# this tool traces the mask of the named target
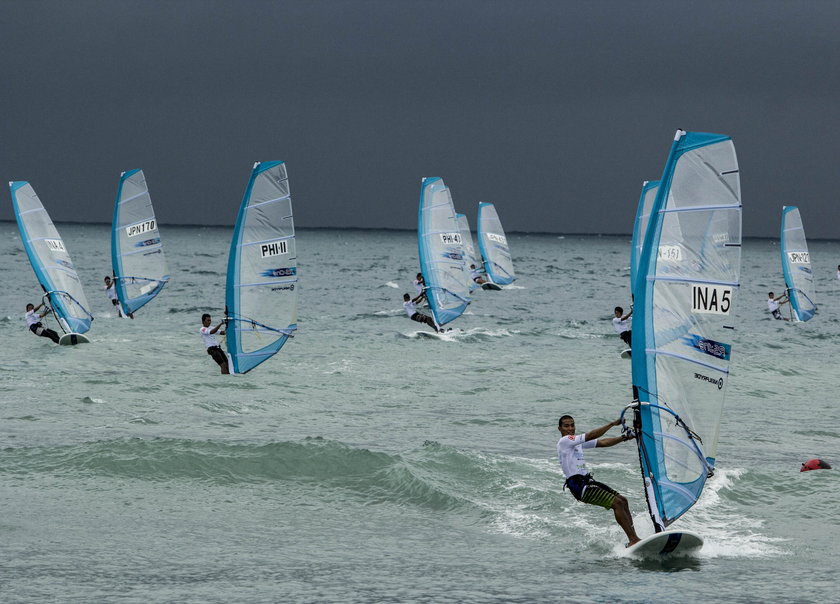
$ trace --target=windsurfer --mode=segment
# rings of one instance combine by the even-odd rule
[[[222,335],[226,334],[224,330],[219,332],[220,328],[224,325],[224,321],[220,322],[217,326],[211,328],[211,315],[206,313],[202,315],[202,326],[200,329],[200,334],[206,347],[208,353],[221,368],[221,374],[229,374],[229,370],[227,357],[221,348],[214,334],[218,332]]]
[[[405,293],[403,297],[404,300],[403,305],[406,313],[411,320],[427,324],[437,332],[443,332],[443,329],[439,329],[432,318],[416,310],[416,303],[421,299],[422,294],[412,299],[408,293]]]
[[[413,284],[418,295],[417,294],[416,300],[419,301],[427,299],[425,292],[426,284],[422,273],[418,271],[416,278],[413,282]]]
[[[482,278],[480,274],[475,265],[476,264],[470,264],[470,276],[473,281],[478,284],[482,285],[487,282],[487,281]]]
[[[633,312],[632,307],[628,313],[624,314],[623,308],[617,305],[614,310],[614,317],[612,320],[613,325],[620,338],[626,343],[628,347],[631,346],[631,330],[628,321]]]
[[[573,496],[579,501],[613,510],[616,521],[624,531],[629,541],[628,547],[640,541],[635,531],[627,499],[609,486],[594,480],[586,470],[583,452],[583,448],[609,447],[633,438],[632,434],[615,437],[600,438],[611,428],[620,424],[620,420],[615,420],[603,426],[582,434],[575,435],[575,421],[570,415],[564,415],[559,420],[558,429],[562,435],[556,446],[559,461],[566,477],[564,488],[568,487]]]
[[[104,279],[105,284],[104,289],[108,298],[111,300],[112,305],[116,307],[117,315],[120,317],[124,316],[123,311],[116,290],[116,278],[113,279],[109,276],[105,276]],[[127,316],[133,320],[133,313],[127,313],[125,316]]]
[[[42,318],[52,310],[46,309],[38,315],[37,311],[44,306],[43,302],[36,307],[32,303],[26,304],[26,309],[25,318],[27,322],[27,326],[31,332],[38,336],[51,338],[57,345],[59,342],[59,337],[56,331],[44,327],[40,320]]]
[[[782,316],[780,310],[780,305],[788,303],[788,298],[786,294],[784,294],[778,297],[774,297],[774,292],[769,292],[767,301],[769,313],[777,320],[789,320]]]

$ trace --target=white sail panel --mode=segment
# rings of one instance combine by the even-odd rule
[[[464,259],[463,242],[450,192],[440,177],[429,177],[422,180],[418,222],[418,244],[421,270],[426,283],[426,293],[430,309],[438,325],[443,325],[459,317],[464,311],[471,300],[469,294],[471,281]]]
[[[227,346],[234,373],[245,373],[277,353],[297,328],[298,282],[296,245],[290,193],[285,163],[276,162],[255,163],[239,212],[230,249],[226,290]]]
[[[170,278],[156,219],[143,170],[132,170],[122,173],[118,188],[112,224],[112,266],[116,282],[116,290],[124,313],[133,313],[154,298],[163,288]]]
[[[631,266],[631,292],[635,293],[634,291],[636,279],[638,272],[638,264],[646,233],[650,217],[651,209],[657,193],[659,185],[659,181],[646,181],[643,185],[641,194],[637,209],[632,239],[630,268]]]
[[[511,284],[516,278],[506,235],[503,229],[495,207],[492,203],[480,202],[478,213],[478,236],[480,252],[484,260],[485,271],[492,281],[500,285]]]
[[[463,214],[456,214],[460,233],[462,238],[465,266],[469,273],[472,266],[480,267],[480,261],[476,255],[476,251],[469,224],[468,218]],[[471,279],[470,288],[471,291],[480,287],[477,283]]]
[[[649,508],[657,530],[671,523],[694,504],[714,466],[723,404],[729,375],[735,307],[739,283],[741,232],[741,204],[738,165],[732,140],[723,135],[678,132],[655,201],[639,264],[633,340],[633,378],[641,403],[637,416],[643,476],[650,482]]]
[[[81,334],[87,332],[90,328],[93,317],[88,310],[88,305],[80,279],[71,260],[65,244],[31,185],[23,180],[9,183],[15,215],[28,258],[50,306],[54,311],[61,328],[66,332]]]
[[[800,212],[796,206],[784,206],[782,214],[781,241],[781,257],[784,277],[793,317],[796,321],[808,321],[814,316],[817,310],[815,299],[814,282],[809,253]]]

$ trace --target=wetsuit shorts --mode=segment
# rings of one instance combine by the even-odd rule
[[[227,358],[225,354],[222,350],[220,346],[212,346],[207,348],[207,353],[212,357],[215,362],[221,366],[225,365],[227,362]]]
[[[619,493],[610,487],[604,484],[594,480],[590,473],[584,476],[578,474],[571,477],[566,481],[566,485],[577,500],[585,503],[599,506],[607,509],[611,509],[614,502]]]
[[[775,309],[777,310],[773,310],[772,313],[771,313],[774,318],[775,319],[779,320],[783,319],[783,318],[779,309]]]
[[[37,322],[29,326],[30,331],[36,335],[40,335],[39,333],[39,329],[43,329],[43,326],[41,322]]]
[[[621,332],[619,335],[622,340],[629,346],[631,346],[631,331],[627,331]]]
[[[426,321],[428,317],[419,312],[415,312],[410,318],[414,321],[419,322],[424,322]]]

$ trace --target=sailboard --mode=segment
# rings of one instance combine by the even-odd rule
[[[479,248],[484,261],[485,271],[492,282],[502,286],[512,283],[516,278],[506,236],[494,205],[487,202],[480,202],[478,212],[478,234]]]
[[[639,259],[637,279],[634,284],[635,314],[632,347],[632,374],[639,398],[621,413],[631,410],[648,510],[656,533],[662,533],[697,502],[709,477],[714,473],[720,424],[729,375],[734,324],[734,310],[739,286],[741,243],[741,200],[738,165],[733,141],[725,135],[678,131],[674,140],[652,208]]]
[[[231,373],[246,373],[276,354],[297,329],[298,281],[296,247],[291,198],[285,162],[272,161],[255,163],[239,210],[229,253],[226,290],[227,351]]]
[[[111,249],[113,274],[116,284],[115,288],[120,304],[123,317],[134,313],[160,293],[170,278],[156,219],[143,170],[131,170],[121,173],[113,213]]]
[[[815,301],[814,284],[809,252],[799,209],[795,206],[784,206],[782,213],[781,238],[781,260],[786,288],[793,320],[800,322],[808,321],[815,315],[817,308]]]
[[[61,330],[67,335],[81,336],[64,340],[70,344],[89,342],[88,338],[82,335],[90,329],[93,317],[88,310],[88,305],[81,282],[62,239],[32,186],[26,181],[9,182],[14,212],[25,250],[36,277],[44,292],[44,301],[53,312]]]
[[[471,267],[474,266],[477,268],[482,265],[477,256],[467,216],[459,213],[456,216],[463,244],[464,260],[465,266],[468,272],[471,272]],[[477,289],[481,286],[470,277],[470,291]]]
[[[470,285],[472,281],[465,263],[463,242],[450,192],[440,177],[427,177],[422,180],[419,206],[418,225],[418,247],[421,270],[424,276],[427,288],[426,292],[430,310],[437,325],[442,326],[461,316],[470,302]]]

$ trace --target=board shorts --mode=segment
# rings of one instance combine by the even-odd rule
[[[419,322],[424,322],[426,321],[428,317],[419,312],[415,312],[410,318],[414,321]]]
[[[30,331],[36,335],[40,335],[40,331],[43,331],[43,324],[40,322],[33,324],[29,326]]]
[[[119,305],[119,300],[117,299],[112,299],[112,305],[117,306]]]
[[[227,364],[227,357],[222,350],[220,346],[213,346],[207,348],[207,353],[212,357],[215,362],[221,366]]]
[[[774,318],[775,319],[779,320],[783,319],[783,318],[779,309],[776,309],[771,313]]]
[[[584,476],[579,474],[571,477],[567,480],[564,486],[567,486],[574,497],[581,502],[602,507],[606,509],[611,509],[614,502],[619,493],[610,487],[604,484],[594,480],[590,473]]]
[[[620,333],[619,336],[628,346],[631,346],[631,331],[628,330]]]

